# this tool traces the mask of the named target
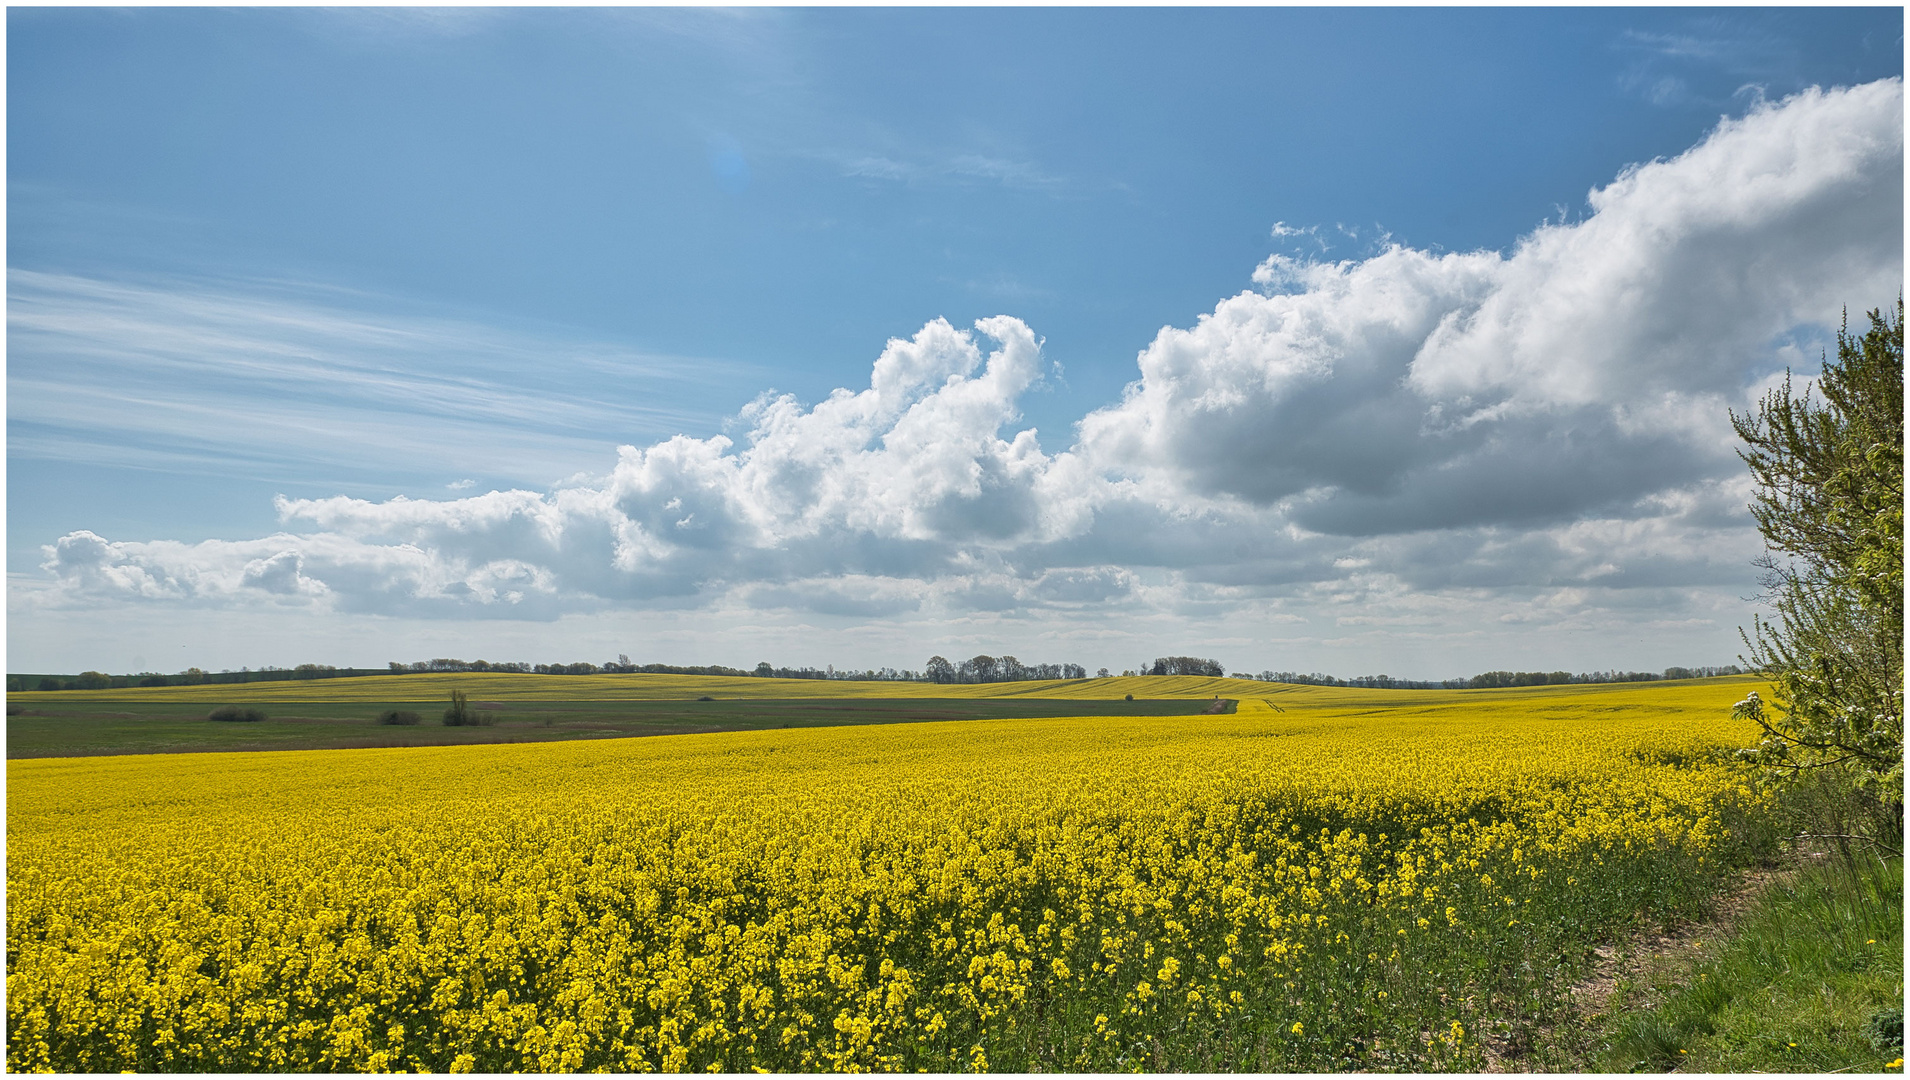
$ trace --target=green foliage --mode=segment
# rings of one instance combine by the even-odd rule
[[[258,722],[267,719],[266,714],[258,708],[233,705],[222,705],[212,710],[208,715],[208,720],[227,722]]]
[[[1817,772],[1833,778],[1870,811],[1864,838],[1890,846],[1901,836],[1903,781],[1903,303],[1900,297],[1894,320],[1879,311],[1869,312],[1870,330],[1858,338],[1840,329],[1837,360],[1825,364],[1818,383],[1824,402],[1794,393],[1789,379],[1760,402],[1756,414],[1730,417],[1748,449],[1740,452],[1758,485],[1751,509],[1768,548],[1759,562],[1775,619],[1756,618],[1745,639],[1751,663],[1772,680],[1775,700],[1768,705],[1752,693],[1734,711],[1763,727],[1763,741],[1748,755],[1781,780]]]
[[[378,714],[378,723],[382,725],[398,725],[407,726],[416,725],[421,722],[421,717],[417,712],[407,710],[389,709]]]

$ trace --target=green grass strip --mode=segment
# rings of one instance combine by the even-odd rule
[[[1902,1067],[1903,936],[1903,867],[1901,858],[1859,857],[1854,866],[1837,859],[1807,865],[1794,880],[1772,886],[1739,923],[1732,937],[1716,943],[1680,983],[1668,980],[1656,987],[1656,1006],[1614,1014],[1601,1067],[1615,1071],[1745,1072],[1900,1072]]]

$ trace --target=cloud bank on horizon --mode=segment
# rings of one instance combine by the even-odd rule
[[[1595,602],[1623,608],[1625,590],[1705,589],[1742,581],[1757,544],[1726,410],[1747,408],[1788,365],[1809,370],[1840,309],[1886,304],[1902,290],[1903,84],[1895,79],[1761,103],[1675,158],[1635,166],[1591,194],[1583,220],[1542,225],[1507,252],[1435,253],[1395,244],[1365,259],[1330,262],[1274,253],[1255,270],[1252,285],[1185,328],[1165,327],[1139,355],[1139,375],[1119,401],[1085,415],[1065,450],[1018,426],[1018,401],[1049,374],[1037,330],[1006,314],[960,328],[938,319],[885,346],[861,391],[842,389],[812,406],[765,393],[736,417],[737,438],[684,436],[620,449],[606,476],[549,491],[504,490],[453,499],[279,499],[283,532],[246,540],[122,540],[75,530],[44,549],[50,584],[32,603],[68,607],[121,603],[537,620],[608,609],[775,609],[870,618],[1119,608],[1214,615],[1304,596],[1387,596],[1393,609],[1515,592],[1555,615]]]

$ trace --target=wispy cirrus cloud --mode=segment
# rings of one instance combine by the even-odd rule
[[[658,406],[654,388],[706,386],[713,372],[732,380],[761,377],[748,365],[650,354],[452,320],[375,311],[365,296],[298,283],[222,283],[168,278],[126,282],[15,269],[8,276],[10,453],[59,460],[145,465],[159,461],[232,473],[289,461],[384,472],[399,460],[420,471],[466,472],[478,457],[488,476],[546,484],[602,454],[606,430],[665,432],[711,422],[716,414]]]
[[[1067,184],[1067,178],[1052,172],[1033,161],[976,153],[962,153],[946,156],[894,156],[882,154],[841,155],[832,159],[843,176],[858,179],[906,184],[989,184],[1011,189],[1040,192],[1060,192]]]
[[[1614,48],[1630,59],[1617,78],[1622,89],[1664,108],[1701,100],[1722,108],[1732,93],[1762,93],[1768,84],[1777,84],[1777,90],[1794,77],[1798,65],[1797,44],[1759,17],[1708,14],[1692,18],[1682,31],[1628,30],[1621,34]],[[1727,90],[1705,94],[1692,86],[1715,83],[1717,75],[1729,80]]]

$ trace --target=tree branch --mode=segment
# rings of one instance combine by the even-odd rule
[[[1892,855],[1901,856],[1901,851],[1890,847],[1872,837],[1852,834],[1831,834],[1801,833],[1788,838],[1794,841],[1805,839],[1834,839],[1859,841],[1871,844]]]

